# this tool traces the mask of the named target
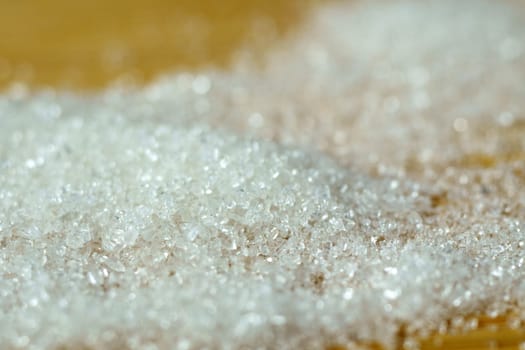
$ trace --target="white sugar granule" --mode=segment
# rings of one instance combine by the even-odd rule
[[[154,349],[244,348],[301,349],[376,341],[394,347],[400,329],[411,335],[447,329],[447,321],[480,314],[501,315],[512,309],[521,318],[525,313],[525,118],[525,11],[519,2],[416,0],[332,5],[316,12],[300,31],[269,56],[262,70],[242,62],[230,72],[211,71],[196,75],[182,74],[168,77],[140,91],[108,91],[98,96],[84,97],[46,92],[23,97],[15,90],[0,98],[0,348],[53,349],[59,347]]]

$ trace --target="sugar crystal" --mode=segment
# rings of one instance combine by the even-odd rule
[[[136,91],[111,89],[92,96],[45,92],[31,93],[18,84],[0,98],[0,348],[44,349],[66,347],[152,349],[247,348],[321,348],[335,343],[352,346],[360,342],[378,342],[394,348],[401,326],[410,335],[448,331],[447,321],[460,328],[475,329],[479,322],[466,320],[463,315],[482,313],[496,317],[515,307],[517,315],[524,315],[525,141],[525,84],[525,26],[523,5],[509,1],[398,0],[339,3],[322,7],[296,32],[265,57],[263,67],[240,61],[230,70],[174,74]],[[403,341],[409,349],[419,346],[412,337]],[[515,328],[524,320],[517,316],[508,322]]]

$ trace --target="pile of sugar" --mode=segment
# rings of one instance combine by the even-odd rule
[[[199,75],[178,74],[137,92],[110,90],[98,96],[83,97],[45,92],[25,97],[16,89],[0,98],[0,347],[37,349],[66,347],[152,349],[243,348],[319,348],[333,344],[350,345],[372,341],[395,347],[400,330],[411,335],[447,329],[450,318],[453,324],[476,327],[475,321],[465,323],[465,316],[480,314],[499,315],[511,310],[523,317],[525,310],[525,186],[525,83],[525,11],[520,3],[481,1],[411,1],[335,4],[317,11],[299,32],[268,57],[263,69],[244,62],[229,72],[210,71]]]

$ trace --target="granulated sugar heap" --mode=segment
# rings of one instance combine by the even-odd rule
[[[515,314],[525,318],[525,116],[525,10],[519,3],[483,1],[417,1],[336,4],[316,12],[299,32],[268,57],[262,69],[243,62],[231,71],[174,75],[140,91],[109,91],[91,98],[45,92],[23,97],[16,89],[0,98],[0,348],[53,349],[59,347],[134,349],[263,348],[294,349],[379,342],[387,346],[396,346],[399,332],[414,336],[455,326],[476,328],[476,320],[464,322],[466,316]]]

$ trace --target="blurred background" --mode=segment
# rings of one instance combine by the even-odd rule
[[[308,11],[323,0],[282,0],[278,1],[256,0],[147,0],[100,0],[80,1],[58,0],[0,0],[0,89],[4,89],[14,82],[22,82],[34,87],[55,87],[69,89],[98,89],[115,82],[139,84],[149,81],[162,73],[181,69],[190,70],[205,66],[228,66],[239,51],[249,52],[256,57],[297,24]]]

